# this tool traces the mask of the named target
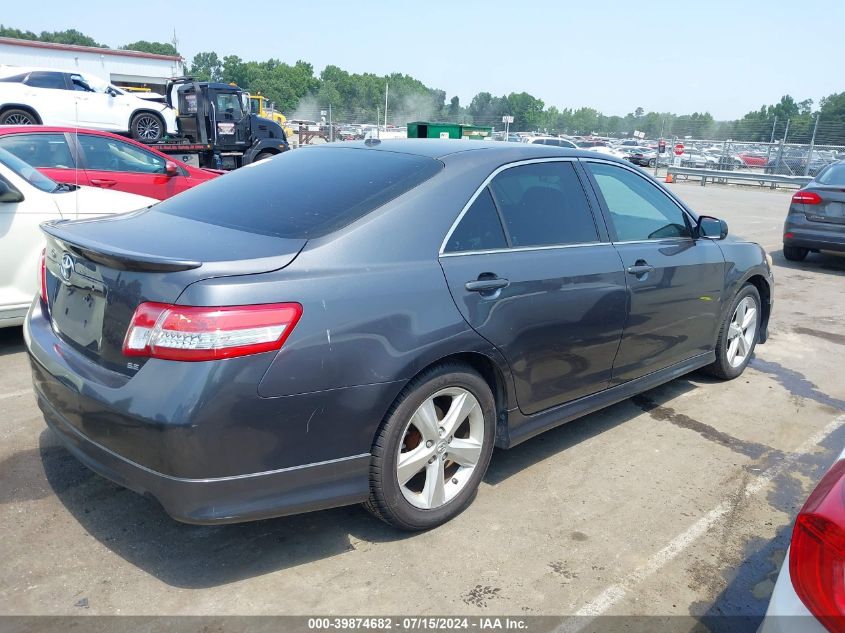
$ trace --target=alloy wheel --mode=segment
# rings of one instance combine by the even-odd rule
[[[157,140],[161,135],[161,125],[157,117],[150,115],[146,115],[138,118],[136,125],[137,133],[140,139],[147,140]]]
[[[481,457],[484,440],[484,417],[482,409],[476,397],[466,389],[458,387],[449,387],[439,391],[425,400],[410,418],[403,434],[397,457],[396,475],[403,496],[413,506],[423,509],[434,509],[444,505],[456,497],[466,486]]]
[[[31,117],[25,114],[21,113],[12,113],[6,117],[4,123],[7,125],[30,125],[35,124]]]
[[[736,307],[729,326],[728,336],[727,359],[729,364],[733,367],[738,367],[745,362],[754,344],[757,331],[758,313],[757,305],[752,297],[745,296]]]

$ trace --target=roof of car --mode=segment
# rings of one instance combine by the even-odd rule
[[[354,141],[329,145],[335,147],[366,149],[376,151],[389,151],[424,156],[437,159],[464,152],[491,152],[511,160],[550,157],[588,157],[595,156],[594,152],[570,148],[527,143],[515,143],[492,141],[446,139],[389,139],[383,140],[373,139],[365,141]],[[330,147],[324,145],[314,147]]]

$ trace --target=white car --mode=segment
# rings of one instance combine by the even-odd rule
[[[538,136],[534,137],[530,137],[524,141],[531,144],[541,144],[574,149],[578,149],[576,144],[568,140],[557,137],[545,136]]]
[[[0,125],[16,125],[39,124],[70,127],[82,127],[129,134],[138,141],[155,144],[167,133],[177,134],[176,119],[173,109],[162,103],[140,98],[118,88],[99,78],[86,73],[10,66],[0,66]]]
[[[757,633],[822,633],[845,630],[845,453],[844,451],[810,495],[797,517],[787,555],[778,577],[766,615]]]
[[[159,202],[153,198],[115,191],[57,183],[5,150],[0,149],[0,328],[22,324],[27,311],[39,287],[39,259],[45,240],[39,228],[41,222],[57,219],[81,219],[136,210]]]

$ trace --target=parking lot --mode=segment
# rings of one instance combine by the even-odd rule
[[[0,553],[6,569],[0,580],[0,611],[5,614],[203,614],[337,614],[692,615],[704,620],[717,615],[751,616],[741,627],[753,631],[765,608],[789,540],[792,520],[815,482],[845,445],[845,389],[840,368],[845,339],[842,317],[845,258],[812,254],[801,265],[785,261],[780,252],[781,227],[791,193],[764,188],[677,183],[669,186],[697,211],[727,219],[732,233],[754,239],[773,254],[776,274],[775,305],[768,343],[758,348],[748,372],[725,384],[696,373],[549,432],[508,451],[496,451],[475,503],[458,518],[425,534],[396,533],[357,506],[240,525],[205,527],[177,524],[154,503],[94,475],[63,450],[46,429],[34,401],[20,327],[0,330],[0,405],[5,413],[0,429],[0,517],[4,530]]]

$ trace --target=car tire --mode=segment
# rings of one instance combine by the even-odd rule
[[[375,437],[371,454],[370,477],[370,495],[365,507],[378,518],[397,528],[408,531],[417,531],[431,529],[453,518],[466,509],[473,499],[491,458],[495,435],[496,406],[492,392],[486,381],[470,367],[455,362],[433,367],[414,379],[403,391],[389,410]]]
[[[38,118],[29,111],[17,108],[11,108],[4,111],[0,115],[0,125],[35,125],[39,124]]]
[[[259,153],[252,162],[256,162],[270,158],[276,155],[276,152],[265,151],[260,153]]]
[[[710,374],[724,380],[731,380],[742,374],[751,359],[758,340],[762,316],[761,302],[759,292],[753,284],[746,283],[735,296],[720,329],[715,350],[716,360],[704,369]],[[749,314],[752,307],[754,311],[753,316]]]
[[[141,112],[134,115],[131,119],[129,129],[130,135],[133,139],[142,143],[151,144],[159,142],[163,137],[165,133],[165,124],[163,120],[159,115],[149,112]]]
[[[653,168],[656,167],[657,163],[656,159],[652,159],[648,161],[648,166],[649,168]]]
[[[783,246],[783,254],[786,259],[792,261],[803,261],[809,253],[809,249],[800,247],[788,246]]]

